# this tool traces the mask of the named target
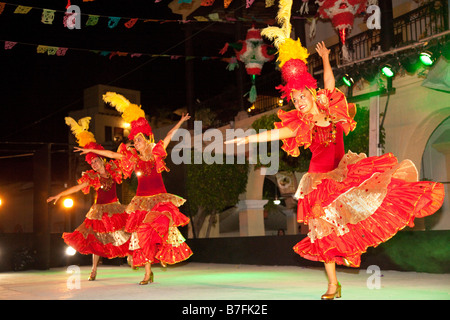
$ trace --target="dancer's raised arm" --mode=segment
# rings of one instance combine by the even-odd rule
[[[186,114],[182,114],[182,116],[179,122],[170,130],[166,136],[163,141],[164,145],[164,149],[167,148],[167,147],[170,142],[173,135],[180,127],[184,122],[190,119],[190,115],[188,113]]]
[[[54,201],[53,205],[54,204],[56,204],[60,197],[66,196],[77,192],[88,186],[88,184],[89,183],[85,182],[84,183],[76,185],[63,191],[56,195],[48,198],[47,201],[48,202]]]
[[[322,59],[323,63],[324,88],[329,90],[332,91],[335,87],[335,80],[334,76],[329,59],[330,49],[327,49],[323,41],[316,44],[316,50],[319,55]]]

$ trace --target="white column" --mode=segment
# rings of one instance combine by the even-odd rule
[[[240,236],[265,236],[264,221],[264,206],[269,200],[240,200],[238,204],[239,212],[239,216]]]

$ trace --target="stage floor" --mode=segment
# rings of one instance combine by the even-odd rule
[[[321,295],[326,291],[327,282],[324,270],[320,268],[309,268],[290,266],[265,266],[193,263],[189,262],[165,268],[153,266],[155,282],[146,286],[136,284],[143,278],[143,269],[134,271],[125,265],[120,266],[100,265],[96,281],[87,281],[90,271],[90,266],[75,267],[75,273],[67,273],[67,268],[60,268],[43,271],[28,271],[0,273],[0,300],[113,300],[117,299],[132,300],[280,300],[319,300]],[[383,270],[369,273],[364,269],[338,268],[338,278],[342,285],[342,300],[450,300],[450,274],[434,274]],[[368,284],[374,288],[369,290]]]

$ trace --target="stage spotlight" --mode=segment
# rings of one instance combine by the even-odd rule
[[[74,201],[70,198],[66,198],[65,200],[64,198],[63,205],[64,207],[68,209],[73,207],[74,203]]]
[[[68,246],[65,251],[66,255],[71,256],[75,255],[77,251],[73,248],[69,246]]]
[[[429,51],[422,51],[420,54],[419,58],[422,63],[426,66],[430,66],[434,63],[435,59],[433,53]]]
[[[345,74],[342,79],[345,84],[346,85],[350,87],[354,84],[354,80],[349,74]]]
[[[387,77],[390,78],[394,76],[395,74],[393,69],[391,65],[387,64],[385,65],[381,68],[381,72]]]

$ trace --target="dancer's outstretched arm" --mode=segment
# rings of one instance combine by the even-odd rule
[[[264,142],[276,140],[280,140],[295,137],[297,134],[286,127],[282,127],[284,128],[270,130],[256,134],[231,140],[225,141],[225,144],[232,144],[237,143],[238,145],[256,142]]]
[[[190,116],[187,112],[186,116],[185,114],[182,114],[182,116],[179,122],[170,130],[166,136],[163,141],[164,145],[164,149],[166,149],[171,140],[171,139],[173,135],[180,127],[183,123],[189,119],[190,119]]]
[[[81,155],[89,153],[94,153],[104,157],[107,157],[113,159],[121,159],[123,155],[119,153],[107,150],[87,149],[86,148],[74,147],[74,152],[80,152],[80,156]]]
[[[54,196],[52,196],[47,199],[47,202],[55,201],[54,202],[53,204],[56,204],[60,197],[66,196],[77,192],[88,186],[88,182],[84,182],[84,183],[77,185],[65,190]]]

